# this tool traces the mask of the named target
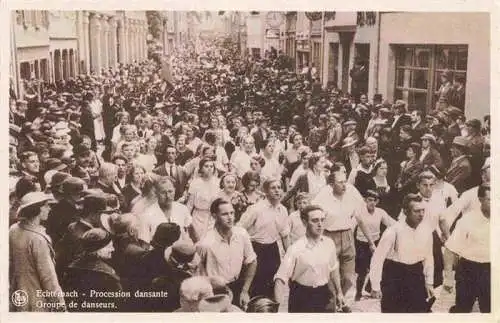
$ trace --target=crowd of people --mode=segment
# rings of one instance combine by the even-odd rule
[[[438,294],[456,289],[456,303],[451,312],[470,312],[477,298],[481,312],[490,312],[489,196],[489,118],[465,120],[464,112],[447,100],[451,74],[444,72],[436,107],[408,109],[407,101],[397,100],[393,103],[376,93],[372,100],[364,93],[348,94],[329,84],[323,88],[315,72],[295,73],[280,52],[267,52],[263,59],[243,58],[232,48],[212,41],[197,52],[189,44],[175,51],[169,58],[155,59],[102,71],[102,75],[83,75],[53,84],[27,82],[22,99],[10,91],[10,282],[12,311],[52,311],[275,312],[284,307],[290,312],[351,312],[354,303],[368,297],[381,298],[381,312],[429,312]],[[15,292],[21,290],[30,296],[24,303]]]

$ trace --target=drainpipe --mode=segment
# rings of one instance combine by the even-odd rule
[[[375,74],[375,94],[379,93],[379,68],[380,52],[380,48],[381,28],[381,21],[382,13],[378,11],[377,28],[377,47],[375,61],[375,70],[374,68]]]

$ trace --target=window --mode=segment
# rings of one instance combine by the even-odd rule
[[[321,43],[315,42],[313,44],[313,63],[314,63],[316,68],[319,69],[320,65],[320,59]]]
[[[49,80],[48,75],[48,66],[47,59],[41,59],[40,62],[40,71],[41,77],[39,77],[45,81],[47,81]]]
[[[28,62],[24,62],[20,63],[20,73],[21,79],[26,80],[32,79],[31,78],[31,70],[30,63]]]
[[[450,70],[453,76],[458,75],[466,77],[468,45],[414,45],[412,46],[396,46],[395,50],[396,58],[395,90],[394,100],[400,99],[405,100],[408,104],[409,109],[419,109],[428,111],[433,110],[437,99],[434,93],[440,88],[440,74],[446,70]]]
[[[25,23],[25,12],[22,10],[16,10],[16,23],[19,25],[21,25]]]
[[[338,62],[339,54],[338,56],[339,48],[339,44],[337,43],[329,43],[329,47],[328,68],[329,72],[328,73],[328,82],[329,82],[337,87],[338,81]]]

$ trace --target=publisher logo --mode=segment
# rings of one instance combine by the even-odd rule
[[[28,295],[25,291],[21,290],[18,290],[14,291],[11,297],[12,303],[17,307],[25,306],[28,302]]]

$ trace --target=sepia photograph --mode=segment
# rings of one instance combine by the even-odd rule
[[[490,12],[324,11],[24,10],[10,10],[8,73],[9,135],[8,312],[173,313],[198,312],[291,313],[491,313],[490,208],[490,51]]]

